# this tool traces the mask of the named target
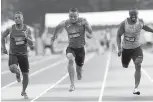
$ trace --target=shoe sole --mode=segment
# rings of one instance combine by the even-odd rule
[[[132,94],[140,95],[140,92],[136,92]]]
[[[71,92],[75,90],[75,86],[74,89],[69,89],[69,92]]]
[[[73,92],[75,90],[69,90],[69,92]]]
[[[28,99],[30,98],[26,95],[22,94],[20,95],[24,97],[24,99]]]

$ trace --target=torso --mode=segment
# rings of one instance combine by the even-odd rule
[[[13,25],[10,33],[10,49],[9,53],[12,54],[23,54],[23,55],[27,54],[27,43],[25,34],[27,34],[27,26],[25,25],[24,24],[23,29],[19,30],[17,29],[15,25]]]
[[[124,49],[132,49],[136,48],[140,46],[139,39],[140,41],[140,34],[143,27],[143,23],[139,18],[135,24],[130,24],[127,18],[125,21],[125,25],[124,30],[125,28],[124,38],[122,44]]]
[[[65,28],[68,34],[69,43],[69,47],[75,48],[79,48],[84,47],[85,43],[85,26],[83,22],[83,18],[79,18],[77,22],[73,24],[68,20],[66,20],[65,24]]]

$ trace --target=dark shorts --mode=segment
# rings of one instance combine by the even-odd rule
[[[131,49],[123,49],[122,54],[122,64],[123,66],[127,66],[127,68],[130,62],[132,58],[133,61],[137,60],[135,59],[141,57],[143,60],[143,52],[141,48],[142,47],[137,47],[139,48]]]
[[[66,52],[66,54],[71,53],[72,53],[75,58],[75,61],[76,65],[81,67],[82,66],[83,66],[85,58],[85,51],[84,47],[80,48],[75,48],[67,47]]]
[[[9,66],[13,64],[16,64],[18,66],[19,65],[21,72],[25,72],[25,73],[29,72],[29,65],[28,56],[26,55],[15,55],[9,54]]]

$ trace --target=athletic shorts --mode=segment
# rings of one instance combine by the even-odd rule
[[[138,47],[134,49],[124,49],[123,47],[122,55],[122,59],[121,57],[122,61],[122,65],[124,65],[128,67],[129,64],[132,58],[133,61],[137,60],[135,59],[141,57],[143,60],[143,52],[141,48],[142,47]]]
[[[19,65],[21,72],[25,72],[25,73],[29,72],[29,65],[28,56],[26,55],[19,55],[9,54],[9,66],[13,64],[16,64],[18,66]]]
[[[71,53],[72,53],[75,58],[75,61],[76,65],[81,67],[82,66],[83,66],[85,58],[85,51],[84,47],[80,48],[75,48],[67,47],[66,52],[66,54]]]

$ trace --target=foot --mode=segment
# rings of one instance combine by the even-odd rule
[[[28,99],[27,93],[26,92],[22,92],[21,95],[22,97],[23,95],[24,99]]]
[[[77,79],[80,80],[82,79],[82,69],[78,68],[77,71]]]
[[[20,72],[19,69],[17,69],[16,78],[18,82],[21,82]]]
[[[140,95],[140,91],[136,88],[135,87],[133,94]]]
[[[69,91],[70,92],[74,91],[75,90],[75,86],[73,85],[71,85]]]

